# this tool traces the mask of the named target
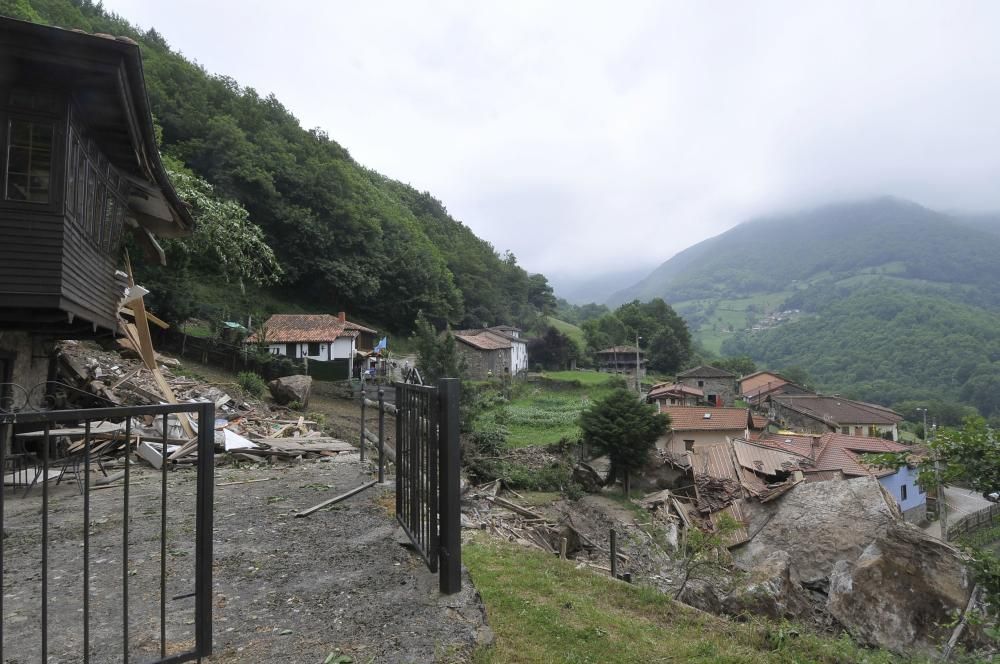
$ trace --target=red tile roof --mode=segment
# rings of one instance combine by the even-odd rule
[[[667,414],[671,420],[671,428],[676,431],[693,430],[744,430],[748,427],[749,418],[747,409],[726,407],[662,406],[661,412]]]
[[[342,321],[336,316],[323,314],[319,315],[275,314],[270,317],[264,325],[265,343],[276,343],[331,342],[339,337],[356,337],[361,331],[375,333],[375,330],[347,321]],[[247,343],[256,343],[260,342],[258,334],[255,332],[246,339]]]
[[[755,413],[751,413],[752,423],[752,428],[757,429],[765,429],[768,425],[770,421],[767,416]]]
[[[829,472],[838,471],[850,476],[864,476],[871,475],[882,477],[895,473],[897,469],[885,468],[880,469],[862,464],[861,456],[870,453],[900,452],[910,450],[907,446],[879,438],[863,437],[830,432],[817,436],[778,434],[767,434],[758,438],[757,443],[813,459],[812,468],[803,466],[804,472]]]
[[[493,332],[487,329],[478,329],[476,330],[458,330],[453,333],[457,340],[463,342],[472,347],[481,350],[495,350],[512,348],[513,338],[503,334]]]

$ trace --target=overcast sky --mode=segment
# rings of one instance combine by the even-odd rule
[[[155,27],[174,48],[212,72],[228,75],[264,94],[273,92],[305,127],[322,127],[361,163],[435,195],[454,215],[501,250],[512,250],[527,269],[552,275],[587,274],[657,264],[682,249],[755,215],[836,200],[890,194],[942,209],[1000,210],[1000,3],[993,2],[605,2],[362,2],[222,0],[104,0],[104,6],[143,28]]]

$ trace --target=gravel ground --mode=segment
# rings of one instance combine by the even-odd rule
[[[491,639],[480,598],[466,575],[462,593],[448,597],[438,594],[437,581],[411,549],[389,513],[393,500],[391,488],[377,487],[307,518],[294,519],[296,512],[361,484],[370,477],[354,455],[341,455],[332,460],[240,468],[224,466],[215,470],[214,653],[211,662],[324,662],[330,654],[350,656],[354,662],[406,662],[465,661],[475,645]],[[36,487],[26,499],[7,491],[5,508],[3,661],[14,663],[39,661],[41,576],[40,515],[42,491]],[[56,487],[50,482],[49,557],[49,662],[82,662],[82,499],[73,482]],[[135,661],[148,661],[157,655],[159,643],[160,495],[159,474],[144,466],[132,466],[129,548],[130,656]],[[91,492],[91,662],[121,662],[122,490],[111,488]],[[167,653],[183,652],[194,642],[193,592],[195,471],[189,467],[168,472],[167,619]]]

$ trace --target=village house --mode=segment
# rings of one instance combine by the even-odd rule
[[[453,332],[458,350],[466,362],[466,375],[475,380],[484,380],[492,376],[526,376],[528,369],[528,361],[527,342],[520,337],[520,329],[510,326],[498,326],[489,328],[460,330]]]
[[[0,347],[0,407],[23,406],[29,392],[45,391],[54,357],[54,340],[112,337],[118,329],[118,318],[128,284],[121,258],[122,237],[127,230],[150,259],[163,262],[165,255],[154,237],[177,237],[189,234],[194,223],[186,206],[179,200],[160,161],[145,88],[139,47],[130,39],[72,31],[0,17],[0,139],[5,157],[0,164]]]
[[[773,459],[780,455],[786,471],[800,470],[805,480],[811,482],[841,480],[853,477],[874,476],[897,504],[906,520],[916,523],[926,519],[926,493],[918,486],[916,469],[906,465],[896,468],[874,467],[863,463],[863,455],[910,451],[907,446],[881,438],[856,436],[833,432],[813,436],[783,433],[758,434],[750,443],[766,447],[769,451],[759,453],[760,459],[750,454],[744,454],[740,463],[762,475],[776,475],[767,469],[774,467]],[[772,459],[770,463],[761,464],[761,459]]]
[[[728,444],[728,440],[738,438],[747,438],[752,431],[760,430],[767,423],[761,419],[755,420],[747,408],[720,407],[660,406],[660,412],[669,416],[670,424],[667,433],[658,440],[656,444],[658,449],[666,451],[673,458],[682,459],[686,452],[696,451],[702,448]]]
[[[643,352],[634,346],[613,346],[596,352],[595,357],[598,371],[611,373],[622,374],[626,377],[626,381],[632,389],[637,389],[637,385],[645,378],[647,361]]]
[[[768,396],[787,394],[813,394],[810,390],[788,380],[776,372],[764,371],[759,371],[739,379],[738,392],[742,399],[752,406],[758,406],[764,402]]]
[[[737,378],[736,374],[723,369],[705,365],[702,365],[677,374],[677,382],[689,387],[701,389],[704,393],[704,400],[707,405],[720,407],[734,404],[737,392]]]
[[[904,419],[901,415],[890,409],[879,405],[847,399],[837,396],[826,396],[814,394],[769,395],[765,400],[771,419],[788,429],[817,434],[833,431],[852,436],[887,437],[894,441],[898,440],[898,423]]]
[[[263,339],[257,331],[247,337],[245,343],[263,345],[274,355],[298,359],[321,361],[346,360],[348,367],[348,375],[353,375],[355,358],[360,353],[370,352],[374,347],[376,331],[372,329],[347,320],[345,312],[339,312],[337,316],[325,314],[317,315],[283,314],[272,315],[263,326]]]
[[[655,403],[661,413],[663,407],[676,405],[685,406],[696,406],[704,399],[704,392],[698,388],[694,388],[678,383],[660,383],[652,387],[646,397],[647,403]]]

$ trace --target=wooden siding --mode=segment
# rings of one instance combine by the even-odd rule
[[[56,296],[60,294],[62,271],[63,218],[60,214],[42,213],[31,214],[20,210],[1,210],[0,215],[0,303],[16,300],[23,303],[25,296],[34,297],[46,295]]]
[[[65,224],[65,244],[63,250],[62,294],[66,301],[82,310],[81,316],[107,329],[115,329],[117,316],[117,306],[123,295],[123,283],[115,278],[116,267],[110,256],[96,245],[75,222],[67,220]]]

